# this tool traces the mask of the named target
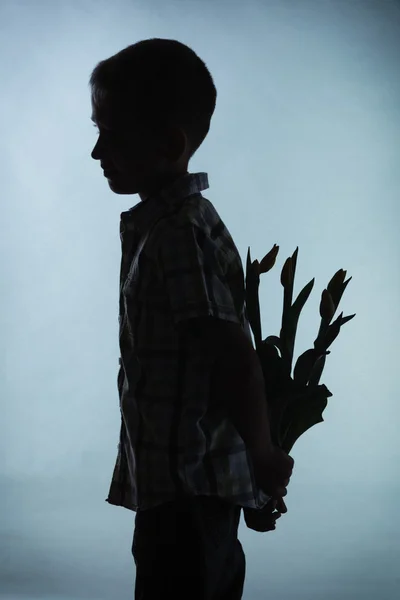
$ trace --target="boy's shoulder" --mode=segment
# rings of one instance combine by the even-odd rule
[[[239,269],[243,268],[241,256],[229,231],[212,202],[200,194],[196,194],[185,199],[178,209],[160,220],[155,227],[149,241],[148,250],[149,254],[155,257],[163,241],[173,242],[175,236],[179,237],[179,229],[192,226],[202,233],[202,235],[209,239],[223,262],[229,264],[237,264]]]
[[[164,222],[165,226],[173,229],[175,228],[189,226],[195,226],[205,231],[210,230],[219,222],[221,221],[220,216],[213,204],[201,194],[196,194],[185,199],[185,201],[180,205],[178,210],[170,215],[168,215]]]
[[[226,228],[213,204],[206,198],[200,194],[196,194],[185,199],[184,202],[180,203],[178,209],[166,215],[158,221],[152,231],[149,241],[149,247],[156,249],[158,245],[166,236],[171,237],[180,229],[192,226],[200,230],[207,236],[213,236],[217,228],[223,232]]]

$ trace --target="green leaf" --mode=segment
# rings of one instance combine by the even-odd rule
[[[319,310],[320,314],[322,320],[325,321],[326,325],[329,325],[335,313],[336,308],[330,293],[326,288],[321,294],[321,298]]]
[[[261,345],[257,348],[257,352],[263,372],[266,389],[271,399],[271,394],[274,394],[276,389],[280,387],[284,376],[283,369],[283,363],[278,350],[275,345],[269,344],[264,340]]]
[[[293,313],[297,320],[305,304],[308,299],[313,288],[315,282],[315,278],[313,278],[301,291],[298,295],[295,301],[292,306],[292,315]]]
[[[326,359],[326,354],[319,356],[311,372],[309,379],[309,387],[313,387],[318,385],[325,365]],[[329,354],[329,351],[326,353]]]
[[[298,253],[299,248],[297,246],[291,258],[292,260],[292,269],[293,279],[294,281],[296,270]]]
[[[293,356],[298,323],[301,312],[306,302],[309,297],[314,285],[315,279],[313,278],[301,291],[298,295],[294,303],[288,311],[288,315],[284,321],[285,326],[281,331],[281,337],[286,348],[286,352],[283,356],[285,357],[287,372],[291,374]]]
[[[340,268],[333,276],[329,282],[327,286],[327,290],[328,290],[331,296],[335,306],[337,309],[342,293],[342,288],[344,280],[346,275],[346,271]]]
[[[308,349],[302,354],[298,357],[294,370],[294,380],[297,386],[303,386],[307,385],[310,376],[314,366],[318,358],[318,355],[315,349]]]
[[[284,310],[283,320],[283,324],[281,329],[280,334],[282,353],[282,358],[284,362],[284,367],[288,377],[291,373],[291,368],[293,356],[296,331],[297,324],[294,317],[289,310]]]
[[[276,346],[279,350],[281,353],[281,341],[280,337],[272,335],[270,336],[269,336],[262,342],[264,343]]]
[[[256,347],[260,345],[262,336],[259,297],[259,275],[256,271],[253,263],[251,263],[250,252],[250,247],[248,250],[246,270],[245,292],[246,298],[246,308],[249,322],[254,336]]]
[[[282,270],[281,277],[281,282],[284,288],[283,308],[280,335],[282,346],[282,356],[286,375],[290,377],[292,364],[297,324],[297,320],[292,312],[292,303],[294,283],[298,252],[298,246],[292,256],[287,259]]]
[[[285,452],[289,453],[297,440],[302,434],[313,426],[324,421],[322,415],[327,405],[327,399],[331,394],[325,386],[318,386],[312,393],[303,395],[290,405],[288,407],[285,416],[285,421],[289,423],[284,434],[282,431],[282,447]]]
[[[279,354],[278,348],[273,344],[268,343],[265,339],[263,341],[257,350],[258,355],[262,366],[266,366],[270,367],[270,360],[277,360],[281,361]]]
[[[331,345],[338,335],[340,331],[343,312],[342,312],[333,323],[329,326],[327,331],[324,337],[323,344],[325,351]]]
[[[284,396],[282,397],[279,393],[269,398],[268,407],[270,426],[272,440],[274,444],[281,447],[282,441],[281,437],[281,433],[284,429],[283,420],[287,407],[288,400]]]
[[[355,314],[351,315],[345,317],[342,317],[341,322],[341,326],[352,319],[357,315]]]
[[[249,271],[252,263],[251,258],[250,251],[250,247],[248,247],[248,250],[246,264],[246,275]]]

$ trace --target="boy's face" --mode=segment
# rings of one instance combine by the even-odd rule
[[[121,113],[107,109],[108,106],[96,107],[92,101],[92,118],[99,131],[99,137],[91,153],[92,159],[99,160],[105,176],[112,191],[118,194],[139,194],[143,200],[154,191],[178,176],[187,172],[188,159],[187,157],[188,149],[187,139],[182,129],[176,128],[168,131],[153,133],[144,125],[132,118],[124,119]]]

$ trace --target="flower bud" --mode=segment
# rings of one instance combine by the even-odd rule
[[[292,259],[290,256],[285,262],[285,263],[282,269],[281,276],[281,283],[284,288],[289,287],[293,282],[293,278]]]
[[[257,259],[253,261],[252,266],[254,274],[258,277],[259,277],[260,273],[260,265],[258,260]]]
[[[269,253],[267,253],[260,263],[260,273],[265,273],[269,271],[274,265],[275,264],[277,255],[279,251],[279,247],[275,243],[272,249],[271,249]]]
[[[343,286],[346,275],[346,270],[341,269],[335,273],[328,285],[327,289],[331,295],[331,296],[336,309],[338,305],[340,300],[340,299],[345,288]]]
[[[333,301],[331,295],[327,289],[324,289],[321,296],[320,309],[320,317],[329,323],[333,317],[336,309]]]

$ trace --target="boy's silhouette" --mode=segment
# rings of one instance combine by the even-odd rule
[[[122,249],[120,281],[120,366],[118,376],[121,416],[121,428],[118,454],[107,502],[136,512],[132,551],[136,565],[135,599],[240,600],[245,576],[245,556],[237,536],[241,507],[262,508],[270,499],[285,496],[294,461],[271,443],[262,373],[252,344],[246,316],[243,267],[237,248],[213,205],[201,192],[209,187],[206,173],[188,173],[188,162],[207,135],[216,102],[216,89],[206,65],[192,50],[180,42],[158,38],[138,42],[97,65],[90,78],[92,118],[100,133],[91,156],[99,161],[112,191],[118,194],[139,194],[141,202],[121,215],[120,230]],[[271,516],[272,529],[280,512]]]

